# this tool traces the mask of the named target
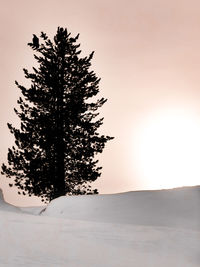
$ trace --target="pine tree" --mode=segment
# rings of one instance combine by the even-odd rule
[[[96,117],[100,114],[97,111],[107,100],[103,98],[90,103],[89,99],[97,95],[99,91],[99,79],[94,72],[90,70],[91,60],[93,56],[93,52],[87,57],[81,57],[79,47],[81,46],[77,42],[79,35],[73,38],[69,32],[65,29],[58,27],[56,34],[52,42],[43,31],[39,39],[35,34],[32,43],[27,44],[35,51],[34,57],[38,63],[38,68],[33,67],[32,73],[24,69],[25,78],[29,79],[31,85],[28,89],[16,82],[15,82],[22,94],[18,101],[19,110],[13,109],[21,121],[21,128],[17,129],[8,123],[8,127],[15,138],[15,145],[8,149],[8,164],[2,164],[2,173],[9,178],[14,177],[14,182],[9,184],[18,188],[18,193],[38,196],[42,198],[42,201],[49,201],[59,196],[64,195],[93,194],[98,193],[97,189],[92,190],[90,183],[94,181],[101,175],[101,167],[98,167],[98,160],[94,159],[97,154],[102,152],[106,142],[114,138],[108,136],[100,135],[97,130],[103,124],[103,118],[99,119]]]

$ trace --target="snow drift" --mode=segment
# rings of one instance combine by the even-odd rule
[[[43,214],[43,215],[66,218],[70,219],[117,223],[140,225],[162,226],[193,229],[200,230],[200,186],[195,187],[187,187],[168,190],[148,191],[140,191],[109,195],[74,196],[70,197],[61,197],[52,201],[47,207]]]

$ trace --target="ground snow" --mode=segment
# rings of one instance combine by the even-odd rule
[[[171,190],[134,192],[112,195],[61,197],[51,202],[41,216],[35,216],[23,213],[5,212],[0,204],[0,266],[34,266],[101,267],[181,267],[198,267],[200,260],[200,207],[200,187],[193,187]],[[39,209],[27,208],[22,212],[38,213]]]

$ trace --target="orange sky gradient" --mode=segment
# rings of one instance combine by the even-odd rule
[[[101,110],[100,114],[105,117],[104,124],[101,129],[104,133],[116,138],[108,143],[100,158],[100,163],[103,167],[102,175],[96,183],[100,193],[113,193],[127,191],[149,189],[149,185],[145,181],[137,167],[134,139],[138,134],[139,126],[151,113],[155,113],[161,109],[172,109],[177,108],[189,110],[200,117],[200,2],[196,0],[172,0],[164,1],[156,0],[108,1],[104,0],[98,1],[87,0],[83,1],[62,0],[24,1],[0,0],[0,25],[1,29],[0,62],[1,81],[0,86],[0,130],[1,134],[0,145],[0,163],[5,162],[7,157],[7,150],[13,143],[13,138],[7,129],[7,122],[15,124],[17,120],[13,110],[17,105],[17,100],[19,96],[19,91],[14,84],[15,80],[23,84],[25,80],[22,69],[25,67],[30,68],[35,64],[32,51],[26,44],[32,40],[32,33],[39,34],[42,30],[51,37],[55,34],[58,26],[67,27],[74,37],[79,32],[82,54],[87,55],[94,50],[95,54],[92,64],[92,68],[101,79],[100,86],[100,94],[109,100]],[[0,185],[3,189],[6,200],[14,204],[24,206],[39,204],[37,198],[19,197],[15,189],[7,187],[9,180],[1,176]]]

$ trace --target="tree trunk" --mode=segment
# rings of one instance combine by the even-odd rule
[[[64,92],[63,83],[63,75],[61,79],[61,81],[58,85],[57,92],[57,96],[56,115],[56,123],[57,127],[56,132],[56,145],[55,143],[56,160],[55,165],[56,163],[55,170],[56,170],[55,177],[54,194],[54,198],[61,196],[66,194],[65,185],[65,163],[64,158],[65,160],[65,155],[64,130],[63,109],[63,97]],[[64,73],[63,70],[62,73]]]

